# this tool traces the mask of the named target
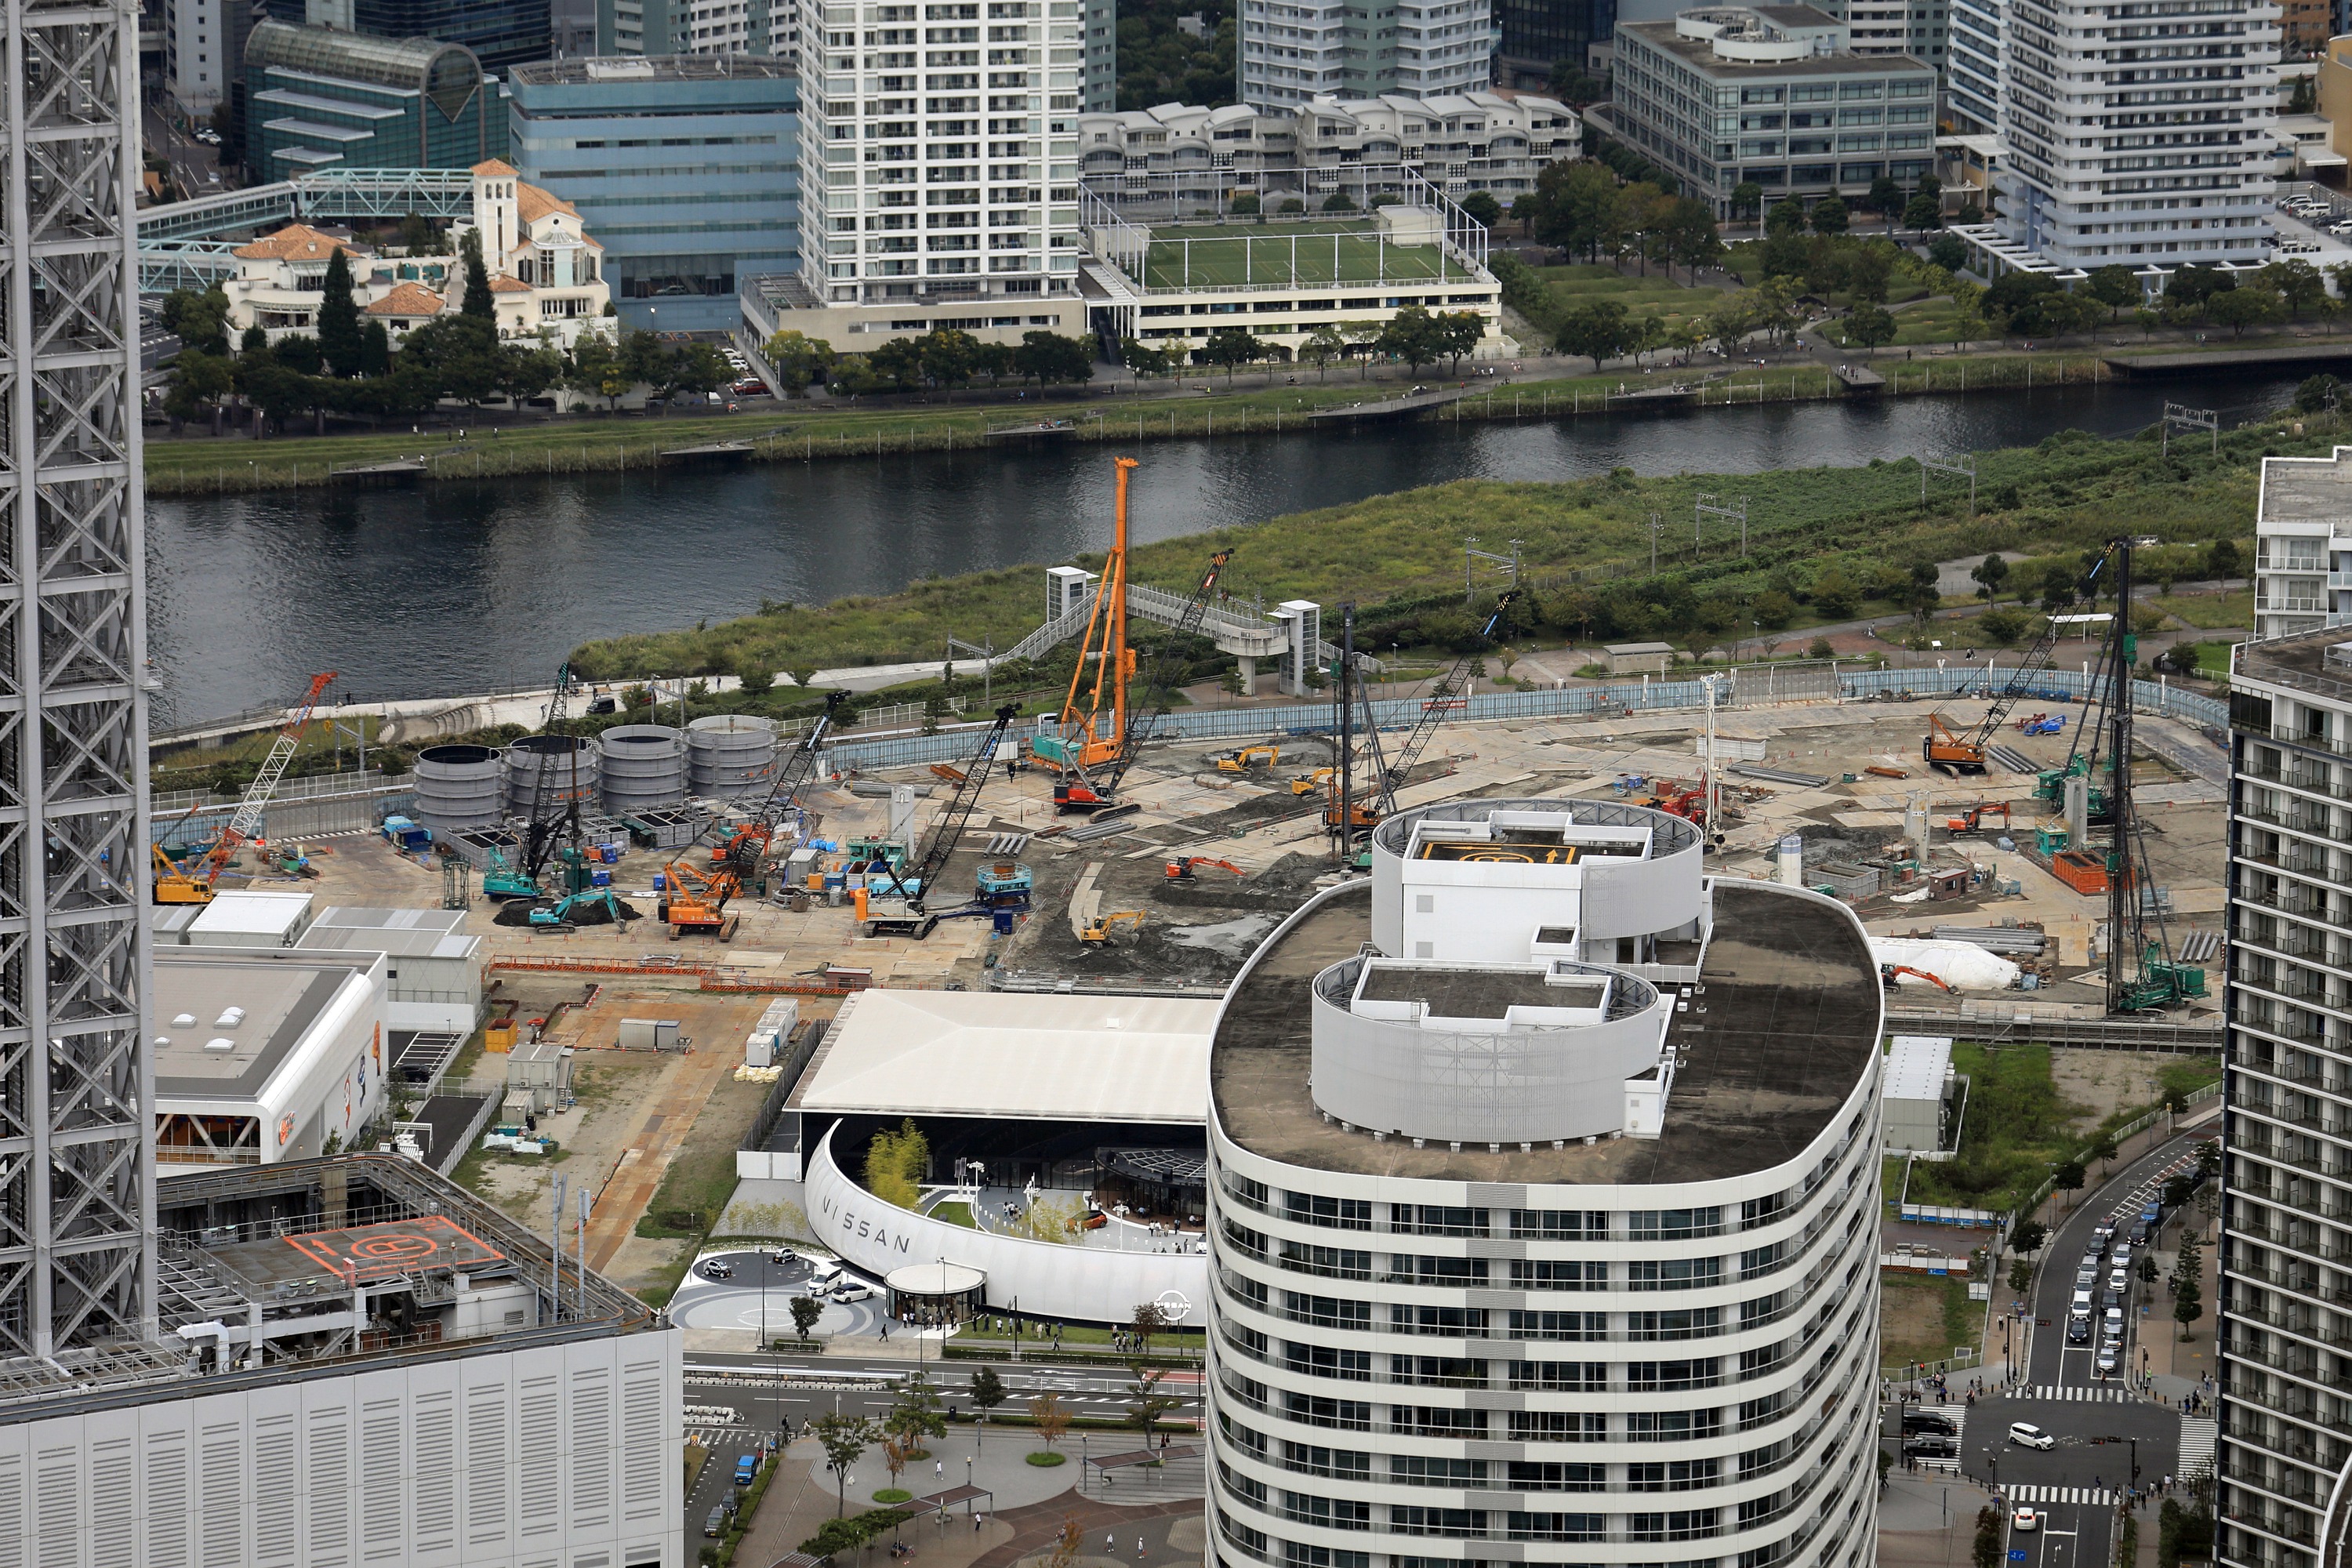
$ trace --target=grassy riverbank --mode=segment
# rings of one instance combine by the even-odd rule
[[[665,450],[723,441],[750,443],[749,462],[811,462],[1054,440],[1131,446],[1227,434],[1283,433],[1305,428],[1316,412],[1396,395],[1409,384],[1367,381],[1344,366],[1321,376],[1300,365],[1297,384],[1172,396],[1158,384],[1145,394],[986,405],[915,404],[890,407],[765,400],[748,413],[663,418],[626,416],[502,427],[467,427],[462,441],[445,432],[288,436],[262,441],[191,437],[150,439],[145,447],[145,486],[152,497],[324,487],[337,470],[420,458],[434,481],[643,469],[661,464]],[[1622,394],[1676,384],[1694,386],[1699,406],[1822,401],[1850,395],[1822,366],[1801,363],[1717,371],[1645,372],[1628,365],[1596,374],[1485,386],[1472,380],[1473,395],[1429,417],[1475,422],[1607,415]],[[1891,396],[2086,384],[2113,378],[2096,353],[2001,353],[1882,361]],[[1066,419],[1076,427],[1052,436],[1023,433],[1018,426]],[[1187,376],[1185,385],[1216,386],[1214,380]],[[1444,366],[1426,373],[1433,385]]]
[[[2139,561],[2143,581],[2190,581],[2204,576],[2211,542],[2227,539],[2249,555],[2259,458],[2266,452],[2325,453],[2345,426],[2331,416],[2303,420],[2299,436],[2274,421],[2224,435],[2218,454],[2178,443],[2168,458],[2152,437],[2107,441],[2074,431],[2032,447],[1979,454],[1975,513],[1964,485],[1933,475],[1923,508],[1918,467],[1909,460],[1853,468],[1642,479],[1626,470],[1588,480],[1555,484],[1453,483],[1156,543],[1135,552],[1136,580],[1174,585],[1192,579],[1213,549],[1235,551],[1223,585],[1239,596],[1359,605],[1360,647],[1475,647],[1479,625],[1462,606],[1462,536],[1521,541],[1527,588],[1504,637],[1566,636],[1580,641],[1660,636],[1694,647],[1758,635],[1802,647],[1809,627],[1906,608],[1912,563],[2021,551],[2007,597],[2039,595],[2044,571],[2107,539],[2123,521],[2168,542]],[[715,626],[596,641],[574,653],[574,668],[601,680],[638,674],[809,668],[941,658],[944,635],[1005,647],[1035,626],[1039,564],[918,583],[899,594],[847,598],[822,606],[781,605]],[[1736,527],[1713,520],[1693,547],[1694,502],[1707,491],[1748,499],[1748,552]],[[1654,573],[1649,519],[1667,521]]]

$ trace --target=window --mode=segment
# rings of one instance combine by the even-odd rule
[[[1456,1287],[1486,1282],[1488,1276],[1488,1260],[1477,1258],[1397,1255],[1392,1259],[1391,1282]]]
[[[1669,1512],[1634,1513],[1628,1516],[1628,1539],[1635,1541],[1685,1541],[1716,1534],[1717,1510],[1698,1510]]]
[[[1716,1357],[1671,1361],[1630,1363],[1627,1371],[1627,1388],[1636,1392],[1657,1392],[1712,1386],[1718,1382],[1718,1362]]]
[[[1517,1289],[1552,1290],[1598,1289],[1606,1288],[1608,1267],[1606,1263],[1522,1258],[1511,1260],[1511,1284]]]
[[[1743,1202],[1741,1209],[1742,1228],[1753,1228],[1770,1222],[1780,1216],[1787,1208],[1787,1194],[1783,1193]]]
[[[1441,1406],[1391,1405],[1391,1416],[1392,1430],[1416,1436],[1448,1437],[1484,1437],[1487,1430],[1486,1411]]]
[[[1370,1352],[1294,1342],[1286,1343],[1286,1365],[1289,1370],[1313,1375],[1356,1381],[1370,1381]]]
[[[1286,1206],[1288,1218],[1304,1223],[1339,1228],[1368,1230],[1372,1228],[1371,1204],[1366,1200],[1346,1199],[1290,1193],[1286,1194]]]
[[[1719,1309],[1705,1308],[1627,1313],[1627,1339],[1636,1341],[1670,1341],[1706,1336],[1716,1332]]]
[[[1400,1205],[1393,1207],[1394,1229],[1412,1234],[1450,1236],[1484,1236],[1488,1230],[1488,1211],[1479,1208]]]
[[[1262,1182],[1226,1172],[1223,1175],[1223,1184],[1228,1193],[1244,1205],[1264,1211],[1268,1205],[1268,1187]]]
[[[1370,1280],[1371,1268],[1371,1254],[1367,1250],[1357,1250],[1286,1241],[1282,1248],[1282,1266],[1294,1270],[1348,1279]],[[1227,1230],[1230,1237],[1233,1227],[1228,1221]]]
[[[1391,1530],[1397,1534],[1461,1538],[1482,1538],[1487,1533],[1485,1510],[1425,1507],[1418,1505],[1391,1505]]]
[[[1786,1399],[1786,1392],[1777,1392],[1743,1402],[1739,1408],[1741,1428],[1745,1430],[1768,1423],[1780,1413]]]
[[[1486,1310],[1422,1305],[1412,1306],[1398,1304],[1391,1307],[1391,1321],[1393,1329],[1403,1332],[1455,1337],[1486,1337],[1487,1330]]]
[[[1510,1233],[1515,1238],[1536,1239],[1606,1239],[1609,1234],[1608,1214],[1598,1211],[1514,1209],[1510,1216]]]
[[[1370,1406],[1369,1402],[1338,1399],[1290,1392],[1285,1394],[1284,1412],[1290,1419],[1306,1424],[1351,1430],[1370,1431]]]
[[[1675,1412],[1632,1412],[1627,1416],[1627,1440],[1637,1442],[1679,1442],[1712,1436],[1721,1430],[1721,1412],[1716,1409]]]
[[[1745,1250],[1740,1254],[1740,1278],[1744,1280],[1769,1272],[1779,1267],[1789,1247],[1787,1241],[1777,1241],[1760,1247]]]
[[[1329,1327],[1370,1329],[1370,1310],[1369,1302],[1347,1300],[1286,1291],[1286,1314],[1296,1321]]]
[[[1599,1341],[1606,1338],[1606,1315],[1601,1312],[1514,1310],[1508,1313],[1508,1332],[1513,1339],[1566,1341]],[[1637,1314],[1654,1318],[1663,1314]]]
[[[1510,1539],[1523,1541],[1594,1542],[1602,1539],[1602,1516],[1594,1514],[1512,1511],[1507,1517],[1507,1532]]]
[[[1721,1258],[1637,1259],[1628,1264],[1627,1288],[1632,1290],[1657,1290],[1698,1289],[1721,1283]]]
[[[1369,1568],[1370,1554],[1366,1552],[1334,1549],[1286,1541],[1283,1544],[1286,1568]],[[1262,1535],[1255,1554],[1262,1559],[1266,1556]]]
[[[1682,1491],[1713,1486],[1718,1479],[1718,1460],[1704,1459],[1632,1463],[1627,1466],[1626,1490],[1639,1492]]]
[[[1597,1464],[1510,1461],[1507,1467],[1507,1484],[1515,1490],[1580,1492],[1606,1490],[1606,1467]]]
[[[1435,1458],[1409,1455],[1391,1455],[1390,1461],[1390,1479],[1405,1485],[1451,1487],[1482,1487],[1486,1484],[1487,1462],[1478,1459]]]
[[[1486,1361],[1446,1357],[1397,1355],[1391,1357],[1391,1381],[1402,1384],[1467,1388],[1486,1386],[1487,1376]]]
[[[1286,1490],[1284,1494],[1284,1516],[1293,1521],[1311,1525],[1341,1530],[1367,1530],[1370,1528],[1370,1503],[1359,1500],[1333,1499]]]
[[[1601,1442],[1607,1438],[1607,1418],[1604,1413],[1564,1411],[1518,1411],[1509,1413],[1509,1435],[1514,1440],[1533,1441]]]
[[[1370,1473],[1370,1455],[1364,1453],[1286,1441],[1283,1446],[1284,1462],[1288,1468],[1339,1479],[1356,1480],[1369,1480]]]
[[[1720,1233],[1720,1208],[1706,1207],[1659,1211],[1635,1211],[1629,1215],[1629,1237],[1637,1241],[1676,1240],[1713,1236]]]
[[[1607,1365],[1599,1363],[1517,1361],[1511,1363],[1507,1385],[1514,1390],[1575,1392],[1605,1390],[1607,1384]]]

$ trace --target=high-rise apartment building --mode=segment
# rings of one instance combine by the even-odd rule
[[[1550,89],[1556,66],[1566,60],[1580,70],[1593,70],[1592,47],[1611,44],[1617,18],[1617,0],[1496,0],[1495,12],[1498,27],[1496,74],[1498,86],[1545,92]]]
[[[1244,104],[1264,111],[1294,108],[1319,95],[1362,98],[1393,94],[1419,97],[1475,91],[1488,87],[1497,37],[1490,0],[1397,0],[1393,6],[1376,7],[1349,0],[1241,0],[1238,16],[1239,47],[1237,96]]]
[[[2340,626],[2352,619],[2352,447],[2338,447],[2329,458],[2264,458],[2257,498],[2254,628],[2256,637],[2266,639]]]
[[[1995,177],[2001,199],[1997,221],[2005,238],[2062,266],[2093,268],[2114,263],[2135,267],[2265,261],[2272,244],[2280,37],[2276,0],[2165,0],[2123,7],[2095,0],[2010,0],[2002,19],[2000,133],[2007,150]]]
[[[2002,26],[2005,0],[1951,0],[1946,67],[1945,106],[1956,130],[1963,133],[1996,134],[1999,127]]]
[[[2233,654],[2231,688],[2232,782],[2230,832],[2231,963],[2226,992],[2225,1186],[2217,1319],[2221,1403],[2217,1457],[2217,1561],[2232,1568],[2305,1568],[2341,1558],[2343,1517],[2326,1518],[2352,1455],[2341,1408],[2352,1327],[2347,1298],[2346,1218],[2352,1203],[2352,989],[2343,976],[2352,966],[2352,860],[2344,848],[2352,833],[2352,662],[2340,630],[2321,630],[2242,645]],[[2332,477],[2336,494],[2352,500],[2352,487]]]
[[[1469,1561],[1863,1567],[1875,1559],[1877,1245],[1881,987],[1863,927],[1843,904],[1807,890],[1706,876],[1698,831],[1681,818],[1618,804],[1470,799],[1396,814],[1374,830],[1370,879],[1326,890],[1283,924],[1234,982],[1211,1045],[1209,1548],[1213,1563],[1410,1568]]]
[[[1116,0],[1084,0],[1083,33],[1084,68],[1081,107],[1087,111],[1108,112],[1117,109],[1118,74]]]
[[[1084,105],[1086,0],[924,0],[924,4],[849,0],[803,0],[800,154],[801,273],[811,302],[840,305],[929,297],[1017,300],[1075,293],[1079,255],[1077,115]]]
[[[793,58],[797,41],[796,11],[788,0],[596,0],[596,51],[602,57],[750,54]]]
[[[166,0],[162,8],[166,88],[172,98],[192,115],[210,114],[222,99],[230,97],[240,75],[239,67],[249,31],[263,11],[252,0]]]

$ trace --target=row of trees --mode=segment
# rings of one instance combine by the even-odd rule
[[[992,387],[1008,378],[1044,385],[1080,384],[1092,379],[1093,357],[1088,340],[1041,331],[1026,331],[1018,345],[987,342],[961,329],[934,329],[919,338],[896,338],[864,354],[840,354],[826,340],[811,338],[796,330],[779,331],[765,342],[762,353],[791,396],[801,396],[811,384],[823,384],[844,395],[936,387],[961,387],[984,375]]]
[[[1315,364],[1322,374],[1334,361],[1361,360],[1367,375],[1372,360],[1383,358],[1405,363],[1413,373],[1446,359],[1457,372],[1461,357],[1474,352],[1485,331],[1484,319],[1475,311],[1432,313],[1422,306],[1408,306],[1398,310],[1391,320],[1329,322],[1317,327],[1297,351],[1298,360]],[[1181,370],[1186,363],[1222,368],[1231,374],[1248,364],[1284,359],[1290,351],[1238,327],[1215,331],[1205,344],[1187,350],[1181,345],[1157,346],[1130,338],[1121,342],[1122,361],[1138,374],[1166,374]]]
[[[1605,163],[1590,159],[1552,163],[1539,174],[1535,190],[1515,199],[1510,212],[1537,241],[1597,263],[1604,255],[1616,263],[1638,258],[1644,271],[1653,261],[1664,268],[1681,264],[1693,273],[1720,258],[1723,250],[1712,212],[1703,201],[1667,194],[1659,184],[1647,181],[1623,182]]]

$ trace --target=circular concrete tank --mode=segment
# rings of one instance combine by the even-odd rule
[[[626,725],[607,729],[599,736],[602,794],[606,813],[617,816],[635,812],[675,807],[684,800],[687,788],[687,750],[682,731],[659,725]]]
[[[505,814],[504,779],[499,752],[491,748],[470,744],[448,744],[426,748],[418,754],[414,773],[417,820],[437,834],[482,827],[496,824]]]
[[[532,813],[542,763],[551,755],[553,760],[551,786],[555,803],[576,799],[586,810],[597,807],[601,756],[593,741],[583,737],[539,735],[523,737],[508,747],[503,757],[508,810],[513,816],[528,818]]]
[[[730,802],[772,774],[777,746],[774,721],[751,715],[716,715],[692,721],[686,733],[690,788],[697,796]]]

